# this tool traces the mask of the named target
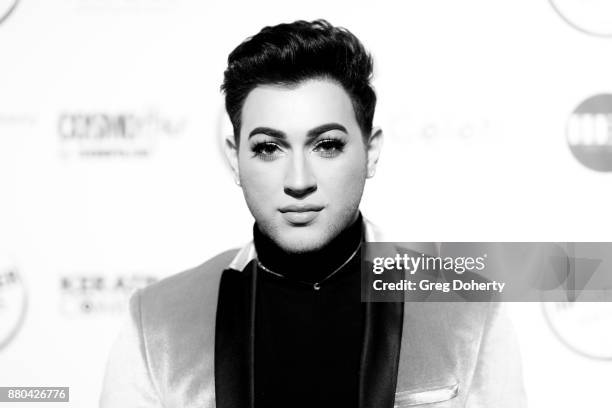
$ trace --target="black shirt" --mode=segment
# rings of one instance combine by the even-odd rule
[[[360,297],[360,252],[355,253],[363,240],[363,222],[361,214],[355,223],[345,230],[322,250],[304,255],[288,255],[254,226],[254,241],[259,261],[268,269],[284,276],[279,277],[258,267],[255,327],[255,404],[256,408],[291,407],[356,407],[358,403],[359,373],[363,332],[364,309]],[[318,291],[311,285],[327,276],[349,259],[354,254],[351,260],[330,278],[322,283]]]

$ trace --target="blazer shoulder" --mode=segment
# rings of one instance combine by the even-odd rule
[[[201,390],[193,397],[199,401],[212,401],[214,394],[214,355],[215,323],[220,279],[238,250],[230,250],[217,255],[199,266],[171,276],[137,291],[131,298],[130,309],[136,333],[134,337],[146,366],[146,374],[155,385],[163,401],[180,398],[185,389],[196,389]]]
[[[162,321],[166,322],[174,320],[177,316],[181,316],[182,320],[191,316],[195,313],[211,312],[216,310],[217,294],[222,274],[238,251],[237,249],[231,249],[219,254],[198,266],[165,278],[142,289],[139,295],[139,299],[143,322]]]

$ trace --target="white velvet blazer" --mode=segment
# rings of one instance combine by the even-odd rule
[[[228,251],[195,268],[170,277],[136,292],[131,298],[129,318],[112,350],[107,367],[100,403],[101,408],[173,408],[252,407],[252,351],[248,346],[248,330],[241,331],[248,323],[253,310],[240,314],[250,302],[241,300],[249,297],[249,279],[243,279],[245,268],[255,256],[254,247],[251,242],[239,251]],[[360,408],[389,407],[417,407],[435,408],[468,407],[520,408],[526,406],[522,380],[519,354],[512,329],[498,303],[423,303],[376,304],[369,308],[364,338],[360,388]],[[366,239],[373,242],[376,238],[371,225],[366,220]]]

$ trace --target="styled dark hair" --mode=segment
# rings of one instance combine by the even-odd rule
[[[325,20],[317,20],[310,22],[300,20],[291,23],[265,27],[254,36],[247,39],[230,53],[221,89],[225,94],[225,106],[233,126],[234,136],[238,144],[241,121],[241,113],[244,102],[249,93],[259,85],[276,84],[286,86],[296,86],[305,80],[316,78],[330,79],[339,83],[350,96],[357,120],[364,137],[368,136],[371,131],[376,102],[376,95],[370,83],[373,71],[372,57],[357,38],[345,28],[335,27]]]

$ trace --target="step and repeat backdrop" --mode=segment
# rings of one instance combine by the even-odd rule
[[[267,24],[323,18],[354,31],[375,57],[375,86],[380,100],[375,121],[385,132],[385,145],[376,177],[368,182],[361,210],[398,241],[612,241],[612,19],[612,4],[607,0],[431,1],[424,2],[314,1],[297,3],[282,1],[90,0],[0,0],[0,386],[70,386],[70,402],[58,406],[97,407],[107,355],[122,321],[131,291],[198,264],[215,254],[249,240],[253,221],[221,155],[221,139],[230,131],[219,88],[229,51]],[[606,304],[564,304],[533,302],[508,305],[520,342],[530,407],[602,406],[609,402],[609,380],[612,376],[612,313]]]

